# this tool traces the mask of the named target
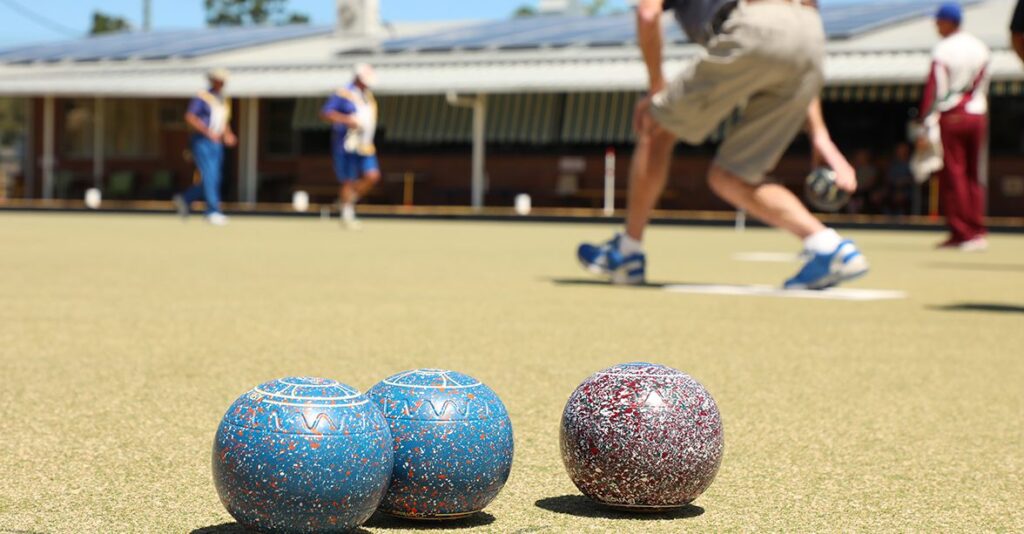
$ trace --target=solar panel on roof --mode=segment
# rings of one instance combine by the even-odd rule
[[[936,1],[913,1],[861,4],[845,4],[822,7],[822,16],[827,33],[830,39],[847,39],[876,29],[921,17],[925,17],[934,13],[940,3]],[[961,3],[965,5],[976,4],[981,0],[968,0]]]
[[[69,61],[86,62],[135,59],[149,60],[176,57],[189,58],[297,38],[328,34],[333,30],[329,27],[286,26],[280,27],[230,28],[118,34],[50,44],[29,46],[0,51],[0,63],[21,63]],[[635,31],[631,13],[598,17],[544,16],[480,23],[429,35],[384,41],[382,51],[391,55],[409,51],[450,52],[460,50],[516,50],[576,46],[602,47],[635,42]],[[834,4],[826,1],[821,13],[829,39],[847,39],[885,26],[928,15],[938,6],[939,0],[916,0],[885,2]],[[688,41],[680,28],[666,17],[666,41],[679,44]],[[976,4],[981,0],[966,0],[965,4]]]
[[[384,51],[440,47],[445,46],[449,47],[454,43],[473,43],[512,37],[526,32],[539,30],[552,27],[557,27],[565,22],[568,17],[548,16],[525,19],[515,19],[477,24],[429,35],[397,39],[386,41],[383,45]]]
[[[542,34],[527,35],[520,38],[518,42],[535,42],[539,41],[546,45],[561,44],[573,44],[581,42],[602,41],[633,41],[635,32],[632,22],[632,17],[624,15],[601,17],[595,20],[589,19],[578,19],[553,29],[549,29]]]
[[[123,60],[135,58],[146,59],[157,59],[173,57],[193,57],[298,38],[328,34],[334,30],[327,26],[291,26],[163,31],[107,35],[57,43],[22,47],[0,51],[0,63],[30,63],[34,62]]]
[[[382,50],[389,54],[420,51],[493,50],[518,50],[536,48],[576,46],[613,46],[617,43],[626,44],[636,42],[633,16],[629,13],[596,17],[582,17],[550,15],[478,24],[436,34],[383,42]],[[836,4],[826,1],[821,10],[826,33],[830,39],[847,39],[875,29],[931,14],[940,5],[940,0],[911,0],[907,1]],[[689,41],[676,24],[666,17],[666,41],[679,44]],[[966,0],[965,5],[977,4],[981,0]]]
[[[589,35],[600,36],[625,25],[621,21],[615,20],[567,17],[563,22],[557,25],[548,25],[509,35],[494,36],[490,35],[479,38],[475,38],[449,43],[454,47],[461,47],[468,46],[481,48],[496,47],[527,47],[532,46],[536,47],[578,43]]]

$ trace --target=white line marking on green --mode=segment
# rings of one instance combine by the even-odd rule
[[[707,285],[694,284],[690,285],[674,285],[666,286],[664,290],[675,293],[712,295],[768,297],[844,301],[868,301],[901,300],[907,298],[907,293],[900,291],[868,289],[842,288],[836,288],[825,290],[788,290],[777,287],[758,285]]]

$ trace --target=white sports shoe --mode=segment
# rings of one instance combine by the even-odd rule
[[[819,290],[831,288],[843,282],[854,280],[866,274],[869,269],[869,264],[851,240],[844,240],[831,254],[811,254],[799,273],[784,283],[784,289],[807,290]]]
[[[172,197],[172,202],[179,217],[183,219],[187,219],[189,215],[189,207],[185,201],[183,195],[177,194]]]
[[[340,217],[342,226],[346,229],[351,230],[358,230],[362,228],[362,225],[356,216],[355,207],[354,203],[345,204],[343,203],[340,210]]]
[[[988,248],[988,244],[987,240],[983,235],[964,242],[959,245],[959,250],[963,252],[985,252]]]
[[[577,259],[585,269],[591,273],[608,276],[612,284],[641,286],[646,283],[646,254],[641,251],[628,254],[623,253],[621,249],[622,234],[618,234],[609,241],[603,244],[582,243],[577,250]]]
[[[228,217],[223,214],[218,212],[214,212],[206,216],[206,219],[209,224],[215,226],[226,226],[229,221]]]

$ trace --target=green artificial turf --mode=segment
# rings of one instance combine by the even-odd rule
[[[484,515],[451,526],[462,532],[796,532],[879,531],[1021,532],[1024,520],[1024,236],[994,236],[990,253],[970,255],[931,249],[939,233],[851,232],[873,264],[872,274],[850,287],[905,290],[908,300],[847,302],[675,294],[655,288],[625,289],[593,284],[573,260],[579,240],[607,238],[613,226],[387,221],[371,220],[356,234],[315,219],[236,218],[228,228],[210,228],[196,218],[185,224],[170,216],[0,214],[0,532],[194,532],[220,534],[240,531],[218,501],[210,476],[210,449],[218,421],[234,399],[258,382],[289,375],[326,376],[365,389],[392,373],[418,367],[447,367],[475,376],[495,389],[510,410],[516,437],[515,465],[509,483]],[[675,515],[633,516],[604,510],[580,498],[562,468],[557,442],[561,409],[576,385],[590,374],[612,364],[645,359],[687,371],[715,396],[724,418],[726,451],[719,477],[693,507]],[[799,243],[777,231],[671,227],[652,229],[648,241],[652,282],[776,285],[796,270],[797,263],[750,263],[732,259],[738,252],[795,252]],[[365,528],[375,533],[416,529],[420,525],[375,517]]]

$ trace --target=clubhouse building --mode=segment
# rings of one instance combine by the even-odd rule
[[[17,144],[18,163],[7,179],[7,198],[80,199],[86,187],[101,187],[107,199],[164,200],[194,179],[183,116],[188,99],[205,86],[204,72],[213,67],[227,67],[233,74],[227,88],[241,145],[228,157],[224,197],[240,206],[289,201],[294,191],[303,190],[322,202],[335,195],[326,125],[317,116],[325,97],[349,80],[355,63],[373,63],[380,74],[378,146],[385,180],[369,203],[451,206],[510,206],[516,194],[529,193],[536,207],[600,207],[609,155],[614,153],[617,207],[622,207],[632,141],[629,118],[646,81],[629,13],[587,17],[573,12],[573,2],[544,2],[561,11],[510,20],[381,24],[374,17],[375,0],[349,1],[337,27],[293,26],[125,33],[0,51],[0,99],[14,99],[25,107],[26,127]],[[930,62],[930,48],[939,40],[931,20],[937,1],[875,2],[823,6],[829,38],[824,103],[833,136],[848,155],[865,154],[883,174],[896,146],[906,141],[908,121],[913,118]],[[1014,4],[1011,0],[965,1],[965,28],[993,48],[988,209],[993,216],[1024,218],[1024,66],[1009,47],[1008,23]],[[701,147],[680,147],[661,209],[727,210],[709,191],[702,177],[714,152],[714,140]],[[798,189],[810,166],[807,140],[797,139],[772,178]],[[673,74],[692,62],[698,52],[667,17],[666,73]]]

